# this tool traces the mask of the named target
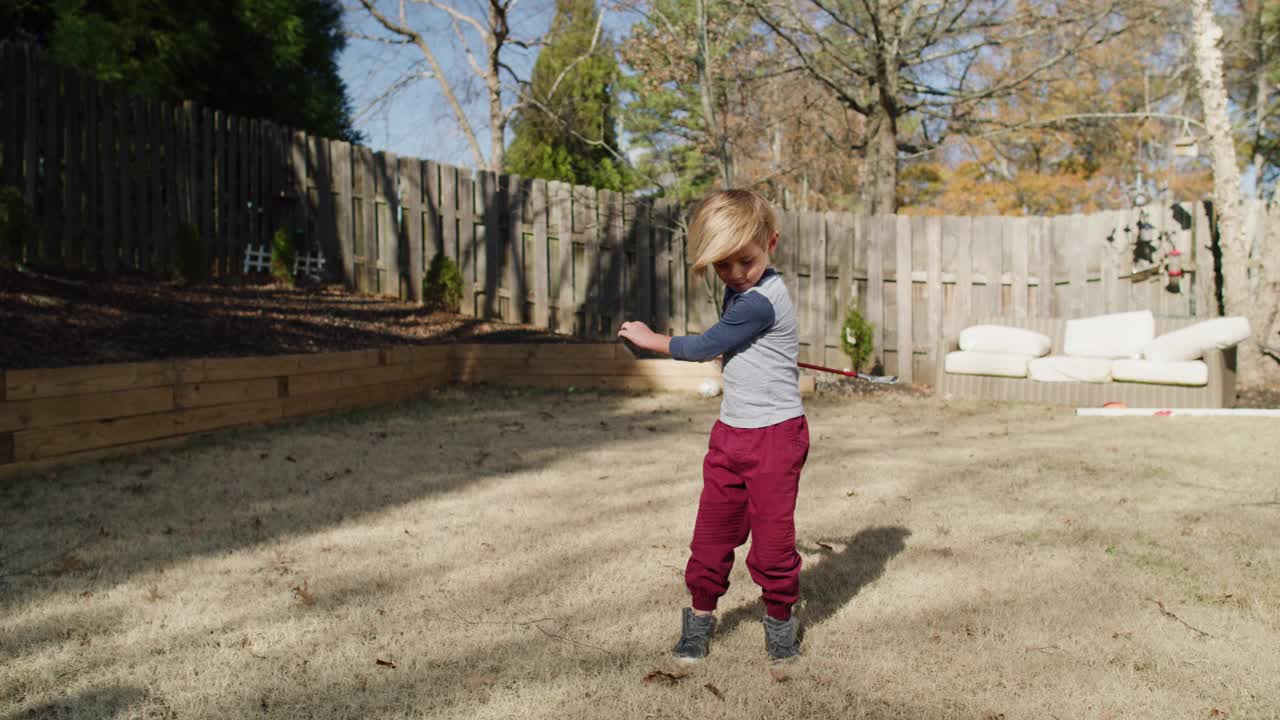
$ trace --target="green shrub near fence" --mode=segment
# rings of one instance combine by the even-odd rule
[[[34,220],[34,215],[31,209],[26,203],[22,193],[17,187],[3,186],[0,190],[0,266],[11,267],[20,264],[24,259],[26,249],[35,245],[38,227]]]
[[[461,302],[463,287],[462,276],[455,261],[442,253],[437,253],[432,260],[423,281],[423,302],[428,308],[442,310],[449,312],[457,312]]]
[[[841,349],[850,358],[851,368],[854,372],[862,372],[873,358],[874,346],[874,325],[864,319],[857,307],[849,307],[842,329],[841,340]]]
[[[292,233],[288,228],[278,228],[275,232],[272,240],[271,273],[274,278],[291,287],[294,283],[293,269],[297,252],[296,243]]]
[[[173,273],[173,279],[176,284],[183,286],[200,283],[208,279],[210,272],[210,260],[207,248],[197,228],[192,223],[182,223],[177,230],[174,241],[175,251]]]

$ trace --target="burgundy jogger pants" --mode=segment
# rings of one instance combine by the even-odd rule
[[[768,615],[786,621],[799,597],[799,577],[802,561],[795,548],[794,514],[800,473],[809,451],[809,433],[806,417],[800,416],[771,426],[747,429],[734,428],[717,420],[713,428],[703,467],[704,481],[685,578],[694,609],[708,611],[716,609],[718,599],[727,591],[736,549],[751,536],[752,544],[746,560],[752,579],[761,587]]]

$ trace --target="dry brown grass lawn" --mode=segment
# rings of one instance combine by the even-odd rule
[[[741,566],[722,605],[722,629],[711,658],[685,679],[644,683],[646,673],[665,669],[685,596],[681,575],[700,485],[699,466],[717,403],[686,397],[449,390],[412,405],[282,427],[225,433],[191,447],[0,483],[0,717],[149,718],[1064,718],[1277,718],[1280,712],[1280,426],[1268,419],[1076,418],[1067,410],[899,398],[815,398],[808,403],[814,440],[797,517],[804,569],[805,656],[780,683],[767,674],[756,589]]]

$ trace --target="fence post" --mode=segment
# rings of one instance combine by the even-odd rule
[[[1211,217],[1213,210],[1211,202],[1206,200],[1193,204],[1194,237],[1192,259],[1195,269],[1194,281],[1196,302],[1195,317],[1212,318],[1218,316],[1217,281],[1214,258],[1214,243],[1212,233]]]
[[[910,383],[914,381],[914,349],[912,301],[913,297],[912,265],[913,261],[912,244],[912,230],[909,216],[899,215],[895,217],[896,231],[896,284],[897,318],[896,337],[897,341],[898,375],[903,382]]]
[[[401,257],[405,264],[400,269],[408,285],[407,298],[420,304],[423,300],[424,249],[427,244],[423,200],[423,174],[426,163],[416,158],[400,158],[399,174],[405,186],[405,195],[402,205],[404,235],[407,246],[403,251]]]
[[[1030,223],[1027,217],[1010,218],[1005,225],[1012,233],[1010,239],[1012,243],[1011,253],[1012,267],[1011,304],[1014,318],[1019,321],[1024,321],[1028,315],[1029,273],[1028,230]]]
[[[889,240],[893,221],[893,215],[874,215],[869,220],[867,242],[868,249],[867,260],[867,299],[866,320],[873,325],[873,342],[876,364],[882,368],[886,365],[884,343],[885,331],[884,324],[885,318],[883,298],[884,291],[883,249]]]
[[[810,362],[825,363],[827,320],[826,265],[827,224],[824,214],[817,212],[807,212],[805,227],[810,242],[809,264],[810,265],[808,303]]]
[[[942,218],[936,216],[924,217],[923,233],[919,240],[925,243],[927,260],[927,296],[926,305],[928,322],[926,336],[928,365],[924,370],[925,378],[935,378],[937,365],[943,361],[938,352],[942,336],[944,312],[944,299],[941,268],[942,260]]]
[[[572,206],[571,187],[563,182],[557,181],[548,184],[548,190],[551,196],[551,222],[555,224],[556,244],[556,255],[551,261],[555,263],[557,270],[554,278],[553,291],[555,299],[555,328],[557,332],[568,334],[573,332],[577,309],[575,305],[574,250],[572,227]]]
[[[549,223],[549,205],[548,182],[543,179],[537,179],[532,182],[531,193],[531,218],[533,230],[533,322],[536,326],[554,331],[551,320],[550,276],[548,239]]]

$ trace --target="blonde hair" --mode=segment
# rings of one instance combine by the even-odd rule
[[[754,244],[767,254],[770,241],[775,233],[777,226],[774,212],[766,200],[754,192],[740,189],[715,191],[705,195],[694,207],[688,228],[687,257],[695,274],[703,274],[707,267]]]

